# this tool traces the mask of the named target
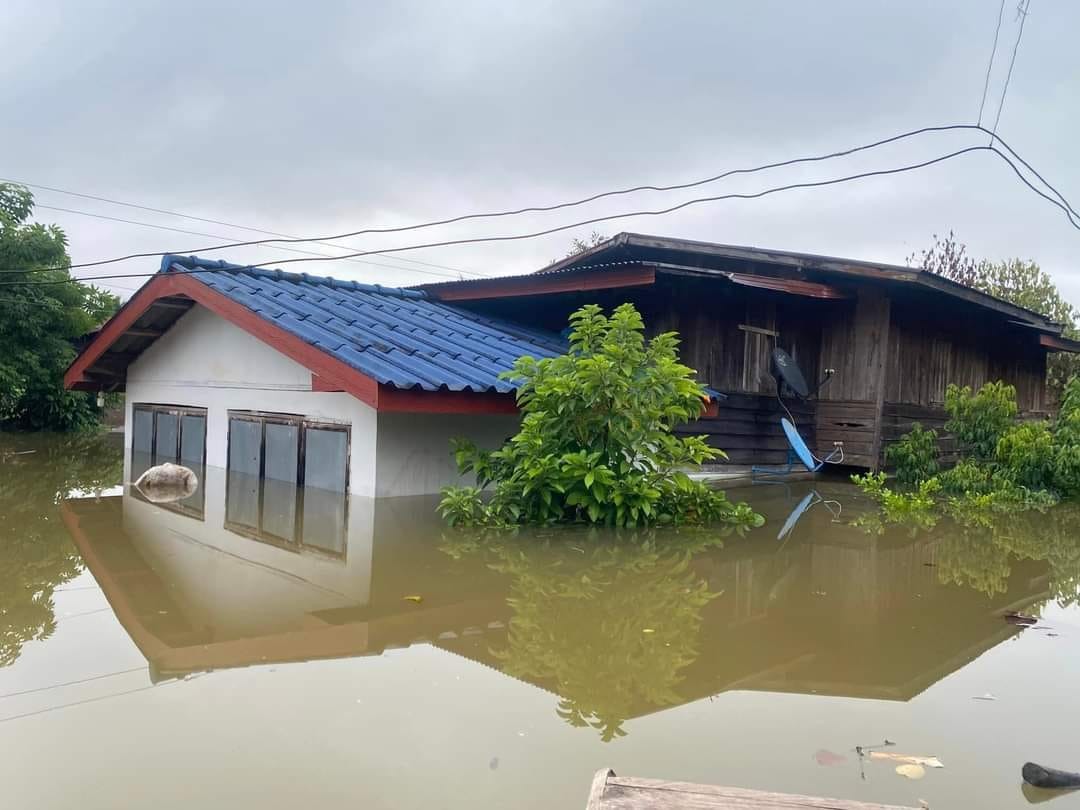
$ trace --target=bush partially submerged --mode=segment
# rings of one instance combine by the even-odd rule
[[[517,400],[523,415],[520,431],[498,450],[485,451],[466,441],[455,441],[455,458],[461,473],[475,473],[479,487],[445,488],[439,511],[451,525],[501,525],[573,522],[619,526],[713,523],[759,525],[763,520],[745,504],[730,503],[724,494],[689,478],[683,470],[725,455],[697,436],[674,436],[673,428],[700,416],[707,397],[690,368],[678,362],[676,333],[664,333],[645,341],[643,321],[634,306],[624,303],[609,318],[594,304],[572,314],[569,351],[564,355],[540,360],[523,356],[505,376],[518,384]],[[491,498],[485,501],[479,488],[493,485]]]
[[[896,479],[903,484],[913,485],[934,475],[938,470],[938,435],[935,430],[924,430],[919,422],[915,422],[910,432],[886,449],[886,460],[895,466]]]
[[[1015,388],[1000,382],[987,383],[974,394],[969,387],[948,386],[945,404],[951,418],[945,427],[957,437],[964,457],[951,469],[935,474],[927,463],[929,448],[928,433],[917,426],[890,450],[889,459],[897,464],[897,481],[915,491],[894,491],[885,486],[885,475],[853,476],[853,481],[882,504],[883,517],[890,522],[921,522],[936,504],[963,523],[970,524],[989,519],[981,516],[1044,508],[1080,493],[1080,379],[1074,377],[1066,383],[1060,415],[1053,421],[1016,422]]]

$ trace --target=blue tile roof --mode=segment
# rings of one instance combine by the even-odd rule
[[[549,357],[566,351],[563,338],[506,321],[484,317],[430,298],[425,292],[238,265],[191,256],[163,256],[161,272],[185,272],[263,318],[383,384],[405,389],[511,392],[515,386],[499,378],[520,356]]]

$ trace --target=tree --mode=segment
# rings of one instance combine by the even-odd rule
[[[99,413],[90,394],[64,390],[62,375],[76,353],[72,342],[100,325],[119,307],[119,298],[98,288],[69,279],[66,235],[59,227],[31,222],[33,195],[24,187],[0,182],[0,280],[23,283],[6,284],[0,292],[0,422],[2,426],[29,429],[71,430],[86,427],[98,421]]]
[[[583,239],[576,237],[572,239],[570,251],[567,254],[567,258],[583,253],[607,240],[609,237],[593,230],[587,239]]]
[[[951,231],[945,238],[933,236],[934,241],[930,248],[908,257],[907,264],[916,266],[1040,314],[1054,322],[1064,325],[1063,336],[1074,339],[1080,339],[1077,310],[1063,298],[1050,276],[1040,268],[1037,263],[1016,258],[999,262],[986,260],[976,261],[967,255],[966,248]],[[1065,382],[1080,371],[1080,357],[1074,354],[1057,352],[1049,356],[1047,374],[1047,388],[1053,399],[1059,399]]]
[[[587,305],[570,316],[569,350],[564,355],[538,360],[525,355],[504,376],[518,383],[517,400],[523,415],[520,431],[497,451],[485,451],[466,441],[456,442],[456,460],[462,473],[475,472],[479,485],[494,484],[493,499],[486,503],[476,487],[446,488],[439,511],[453,524],[500,524],[581,522],[619,527],[656,523],[696,523],[721,522],[755,526],[762,521],[746,504],[731,504],[723,494],[689,478],[683,470],[723,455],[698,436],[674,436],[673,429],[700,416],[707,397],[692,370],[678,362],[676,333],[663,333],[646,342],[642,318],[632,304],[622,304],[608,318],[597,305]]]
[[[81,572],[81,559],[60,517],[58,505],[72,490],[95,492],[121,483],[123,474],[122,447],[100,431],[57,436],[6,434],[0,453],[0,624],[0,668],[14,663],[26,642],[48,638],[57,628],[52,598],[55,589]],[[4,459],[4,450],[13,451],[12,455]]]

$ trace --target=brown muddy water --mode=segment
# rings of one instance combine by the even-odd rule
[[[433,499],[348,500],[205,471],[199,492],[180,503],[156,505],[123,488],[121,450],[106,440],[0,436],[0,805],[6,808],[581,808],[594,770],[610,765],[619,773],[930,807],[1027,807],[1019,776],[1024,760],[1080,771],[1080,612],[1075,605],[1080,571],[1080,510],[1070,507],[965,527],[943,521],[929,530],[881,529],[851,487],[839,481],[749,487],[733,491],[767,516],[766,525],[742,537],[683,531],[612,535],[571,530],[483,538],[445,530],[433,514]],[[944,766],[910,781],[886,761],[860,759],[854,749],[887,740],[896,742],[887,752],[937,757]],[[1021,630],[1002,619],[1009,610],[1039,615],[1039,625]],[[1054,807],[1080,807],[1080,794],[1054,799]]]

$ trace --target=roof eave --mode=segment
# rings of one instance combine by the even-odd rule
[[[310,344],[205,284],[195,275],[178,272],[156,274],[108,321],[73,361],[64,375],[64,386],[71,390],[101,390],[105,387],[93,377],[91,368],[158,300],[179,298],[190,299],[312,371],[314,392],[341,391],[349,394],[378,410],[438,413],[516,413],[515,395],[489,391],[430,391],[415,389],[401,389],[377,381],[317,347]]]

